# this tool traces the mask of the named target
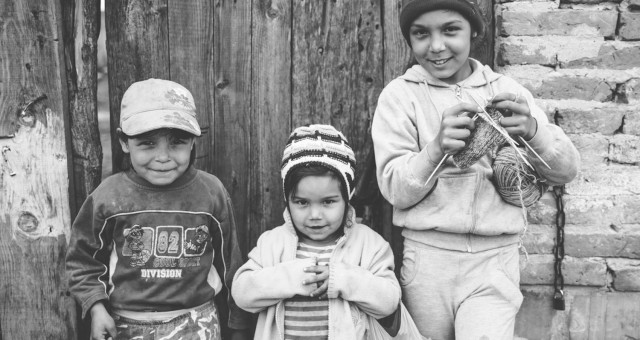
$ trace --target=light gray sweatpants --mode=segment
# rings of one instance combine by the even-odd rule
[[[405,239],[400,281],[402,286],[404,302],[422,335],[433,340],[466,340],[470,339],[483,340],[492,340],[513,339],[514,333],[515,317],[520,307],[523,297],[519,289],[519,256],[517,244],[481,252],[471,253],[441,249]]]

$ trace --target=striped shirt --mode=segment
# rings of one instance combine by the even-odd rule
[[[300,339],[309,340],[326,340],[328,337],[328,308],[329,304],[327,299],[320,300],[316,297],[302,296],[298,295],[285,301],[285,320],[284,324],[285,332],[285,340],[296,340]],[[318,265],[328,265],[332,253],[336,246],[338,241],[334,243],[326,246],[313,246],[303,243],[298,243],[296,254],[296,258],[301,259],[314,258],[318,258]],[[318,282],[318,287],[322,284]]]

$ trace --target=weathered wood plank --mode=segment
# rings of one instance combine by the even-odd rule
[[[291,25],[291,2],[287,0],[254,0],[252,12],[252,81],[253,85],[251,101],[250,146],[250,158],[252,162],[249,169],[250,225],[250,237],[253,246],[262,232],[283,222],[282,213],[284,208],[280,169],[282,150],[291,131]]]
[[[10,0],[0,2],[0,73],[0,114],[3,131],[13,131],[14,138],[0,140],[0,148],[4,150],[0,172],[0,266],[2,277],[0,281],[0,320],[4,339],[75,339],[75,305],[68,293],[64,271],[64,256],[70,233],[70,222],[67,144],[64,137],[69,133],[67,116],[68,104],[65,63],[63,56],[62,10],[59,1],[45,1]]]
[[[115,132],[119,125],[121,99],[125,91],[133,82],[150,78],[170,79],[169,66],[168,5],[167,0],[111,0],[105,2],[105,21],[107,33],[107,47],[110,107],[111,117],[111,137],[113,168],[114,173],[122,169],[123,153]]]
[[[215,36],[213,53],[214,57],[212,86],[215,100],[213,123],[215,156],[213,170],[222,180],[230,194],[234,205],[237,226],[238,240],[243,254],[247,254],[256,240],[250,240],[250,203],[249,194],[250,172],[252,162],[251,153],[252,92],[251,65],[252,61],[251,50],[252,1],[235,1],[225,0],[216,6],[214,14],[214,30]]]
[[[97,61],[98,37],[100,30],[100,0],[76,0],[74,5],[74,1],[62,2],[64,14],[64,37],[71,37],[65,41],[65,57],[70,63],[67,78],[67,86],[69,90],[69,108],[71,124],[71,138],[72,152],[74,194],[72,198],[71,209],[72,216],[76,215],[77,211],[89,193],[99,185],[101,179],[102,165],[102,148],[100,142],[100,133],[98,127],[97,96]]]
[[[293,36],[292,113],[292,123],[295,127],[311,123],[321,123],[330,124],[343,131],[349,140],[358,161],[356,169],[356,177],[361,175],[365,166],[364,161],[372,147],[369,129],[379,93],[383,85],[383,63],[381,15],[381,1],[358,0],[346,1],[328,1],[305,0],[293,2],[293,19],[292,30]]]
[[[178,82],[190,90],[194,98],[198,114],[198,120],[203,134],[196,142],[197,158],[197,167],[209,172],[213,172],[215,161],[213,150],[215,135],[211,127],[214,122],[213,109],[214,105],[213,86],[213,58],[214,20],[212,20],[214,2],[205,0],[199,1],[192,1],[170,0],[168,4],[169,36],[170,74],[171,80]]]

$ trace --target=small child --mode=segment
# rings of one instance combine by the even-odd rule
[[[327,124],[295,128],[285,148],[281,171],[287,208],[284,213],[285,223],[261,235],[247,262],[238,270],[234,279],[232,294],[239,307],[251,312],[260,312],[254,339],[274,340],[281,339],[364,339],[369,317],[382,318],[394,313],[400,302],[400,288],[394,273],[394,258],[389,244],[378,234],[364,225],[355,222],[355,211],[348,203],[353,193],[355,160],[353,152],[343,134]]]
[[[195,138],[201,134],[193,98],[188,90],[175,82],[157,79],[149,79],[131,84],[122,98],[120,125],[118,132],[122,149],[129,157],[130,169],[110,176],[87,198],[74,222],[66,264],[70,279],[70,289],[82,307],[82,316],[91,315],[91,340],[146,338],[151,335],[153,339],[204,339],[219,340],[228,328],[242,330],[250,327],[250,315],[237,307],[228,292],[235,270],[242,264],[236,237],[236,229],[230,197],[218,178],[195,168]]]
[[[568,183],[576,176],[579,159],[578,151],[559,127],[549,123],[545,114],[536,104],[530,92],[511,78],[494,72],[469,56],[472,45],[484,35],[486,25],[477,5],[467,0],[404,0],[400,16],[400,28],[417,62],[403,75],[389,83],[381,93],[372,126],[378,183],[383,196],[394,206],[393,224],[403,228],[404,250],[400,281],[403,291],[403,300],[423,336],[439,340],[454,339],[513,339],[515,318],[523,299],[519,287],[519,259],[518,246],[525,227],[525,218],[522,209],[504,201],[492,183],[493,176],[491,151],[467,169],[457,168],[447,155],[454,155],[464,148],[475,126],[473,116],[488,104],[503,112],[504,117],[497,122],[517,141],[525,140],[543,160],[527,149],[529,161],[549,186]]]

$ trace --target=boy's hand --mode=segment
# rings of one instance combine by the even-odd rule
[[[314,284],[319,287],[310,293],[310,297],[317,297],[320,299],[326,299],[327,297],[328,284],[329,272],[329,265],[315,265],[317,266],[308,267],[304,269],[305,272],[310,273],[314,273],[316,274],[314,278],[305,280],[302,284],[309,285]]]
[[[500,111],[504,117],[500,121],[500,123],[511,136],[522,136],[525,140],[529,140],[534,137],[537,130],[537,121],[531,115],[527,100],[518,94],[516,94],[505,92],[497,95],[493,98],[490,104]]]
[[[117,334],[116,329],[115,323],[113,319],[109,314],[104,306],[102,302],[97,302],[92,306],[90,311],[91,315],[91,340],[111,340],[115,339]]]
[[[455,154],[465,147],[467,139],[470,135],[475,126],[474,122],[472,118],[477,112],[481,111],[477,105],[469,103],[461,103],[444,110],[439,132],[434,143],[430,143],[432,146],[429,151],[430,156],[435,160],[441,159],[446,154]]]

